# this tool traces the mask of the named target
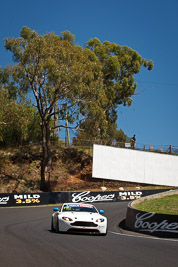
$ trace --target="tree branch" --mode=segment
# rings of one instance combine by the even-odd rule
[[[8,125],[10,123],[0,122],[0,125]]]

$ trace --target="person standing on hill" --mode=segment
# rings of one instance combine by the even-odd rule
[[[136,136],[135,133],[131,139],[131,145],[132,149],[135,149],[136,147]]]

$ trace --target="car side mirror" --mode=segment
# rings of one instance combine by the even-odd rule
[[[58,210],[59,212],[59,208],[55,207],[54,209],[53,207],[53,211],[57,212]]]
[[[99,212],[100,214],[104,214],[104,210],[100,210]]]

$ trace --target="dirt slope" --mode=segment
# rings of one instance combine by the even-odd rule
[[[73,147],[64,147],[53,147],[52,153],[53,155],[53,160],[52,171],[48,179],[48,191],[66,191],[89,190],[100,190],[103,185],[109,190],[124,190],[150,189],[150,187],[146,185],[142,185],[117,181],[98,179],[92,178],[92,150],[82,149],[83,150]],[[17,149],[0,149],[0,193],[11,193],[16,192],[20,193],[27,192],[40,192],[40,171],[41,149],[39,146],[28,146]],[[159,187],[153,186],[151,189]]]

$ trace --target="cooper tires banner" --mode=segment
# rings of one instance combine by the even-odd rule
[[[166,191],[169,191],[166,189],[162,189],[158,190],[145,190],[123,191],[109,191],[103,192],[99,191],[95,192],[91,191],[73,192],[59,192],[37,193],[13,193],[0,194],[0,207],[35,206],[53,204],[68,202],[78,203],[79,202],[91,203],[104,202],[108,202],[129,201],[134,200],[146,196]]]

